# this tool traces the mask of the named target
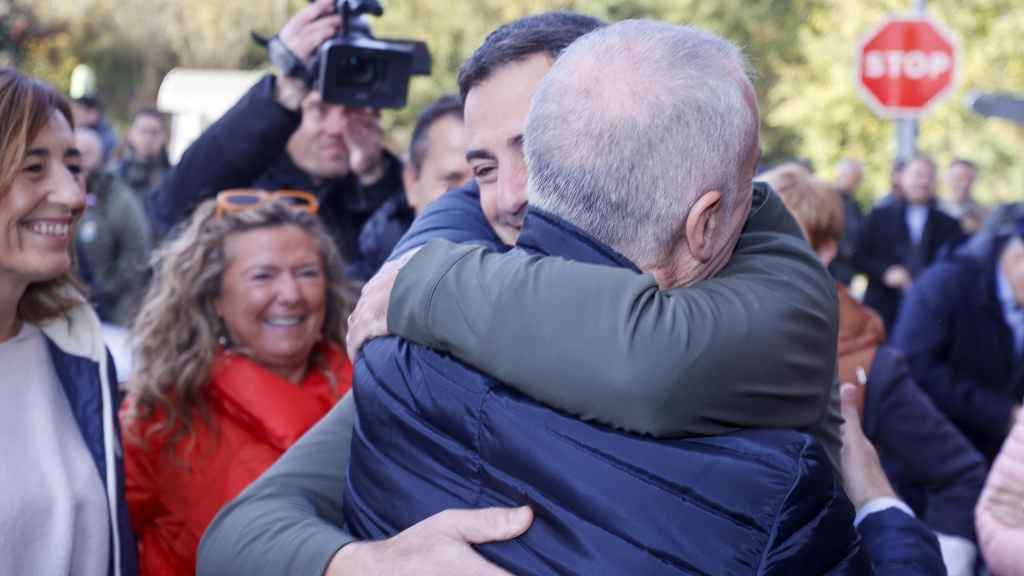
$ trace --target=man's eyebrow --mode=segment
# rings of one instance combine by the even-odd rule
[[[524,142],[524,135],[521,133],[509,138],[507,142],[509,146],[518,147],[522,147]]]
[[[496,158],[494,154],[487,150],[483,149],[470,149],[466,154],[466,160],[470,161],[478,159],[487,160],[495,160]]]

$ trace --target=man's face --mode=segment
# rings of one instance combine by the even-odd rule
[[[958,203],[962,203],[968,201],[971,196],[971,192],[976,174],[975,170],[969,166],[961,163],[955,163],[950,166],[948,173],[948,182],[951,194],[951,200]]]
[[[465,127],[462,121],[454,115],[447,115],[436,120],[430,127],[425,136],[426,143],[425,154],[421,162],[419,173],[415,173],[411,165],[406,167],[405,184],[407,200],[416,213],[420,213],[425,206],[448,190],[463,185],[470,177],[470,168],[466,158],[467,143]]]
[[[293,162],[301,169],[315,179],[325,179],[336,178],[346,175],[349,171],[349,148],[346,142],[346,131],[353,116],[359,114],[375,114],[367,109],[350,109],[345,106],[323,102],[318,91],[314,90],[303,101],[301,108],[301,122],[299,127],[292,135],[288,143],[288,152]]]
[[[98,124],[100,117],[100,112],[98,108],[91,107],[81,103],[76,102],[72,102],[72,114],[74,121],[76,127],[94,127]]]
[[[905,196],[908,202],[916,204],[923,204],[929,202],[934,194],[934,166],[925,159],[915,159],[908,164],[901,173],[901,185]]]
[[[836,181],[836,186],[839,191],[847,193],[853,193],[858,187],[862,178],[862,171],[859,165],[853,164],[844,164],[839,171]]]
[[[76,129],[74,135],[75,147],[80,151],[81,165],[83,173],[87,176],[96,171],[102,163],[102,158],[103,154],[102,145],[97,135],[92,131],[88,129]]]
[[[127,140],[139,161],[153,160],[159,157],[167,143],[167,134],[162,120],[150,114],[140,114],[134,120],[127,135]]]
[[[548,55],[539,53],[524,60],[506,65],[469,91],[466,98],[464,111],[468,148],[466,155],[472,171],[480,186],[482,208],[486,217],[500,239],[507,244],[514,244],[520,232],[527,205],[527,173],[523,150],[523,133],[532,98],[541,80],[554,63]]]
[[[1018,306],[1024,306],[1024,242],[1016,239],[1009,242],[1004,250],[1000,260],[1003,274],[1010,284]]]

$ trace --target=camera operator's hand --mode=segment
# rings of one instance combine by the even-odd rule
[[[349,157],[350,167],[362,184],[367,185],[374,184],[382,178],[385,172],[384,135],[380,122],[380,115],[379,111],[367,108],[346,108],[347,124],[344,136],[346,144],[349,149]]]
[[[338,32],[341,25],[341,16],[334,13],[334,0],[318,0],[298,12],[286,23],[278,34],[279,39],[292,51],[295,56],[308,66],[313,54],[319,46]]]
[[[318,0],[298,12],[286,23],[277,35],[280,40],[307,68],[315,51],[324,42],[339,32],[341,24],[341,16],[334,13],[334,0]],[[277,78],[276,95],[278,102],[287,109],[297,111],[309,89],[303,81],[282,75]]]

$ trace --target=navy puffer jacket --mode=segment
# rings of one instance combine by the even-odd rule
[[[860,574],[868,571],[853,525],[853,509],[838,484],[822,448],[808,434],[779,430],[746,431],[717,437],[663,441],[627,434],[572,418],[544,407],[449,358],[393,337],[368,343],[356,370],[358,418],[345,500],[347,524],[360,539],[386,538],[444,509],[530,504],[536,514],[532,528],[516,541],[479,546],[484,556],[516,574]]]
[[[531,529],[513,541],[479,546],[480,553],[515,574],[715,574],[862,574],[870,571],[853,525],[854,513],[821,446],[808,434],[782,430],[751,430],[716,437],[660,440],[621,432],[574,418],[539,404],[446,355],[394,337],[372,341],[363,348],[355,373],[357,417],[344,502],[347,524],[359,539],[387,538],[444,509],[530,504],[536,515]],[[562,221],[531,209],[518,242],[532,252],[554,254],[596,264],[630,266],[629,262]]]

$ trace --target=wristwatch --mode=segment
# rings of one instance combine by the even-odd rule
[[[271,38],[267,47],[269,58],[272,64],[282,72],[285,76],[301,80],[308,85],[310,84],[310,74],[306,67],[298,57],[282,42],[278,36]]]

